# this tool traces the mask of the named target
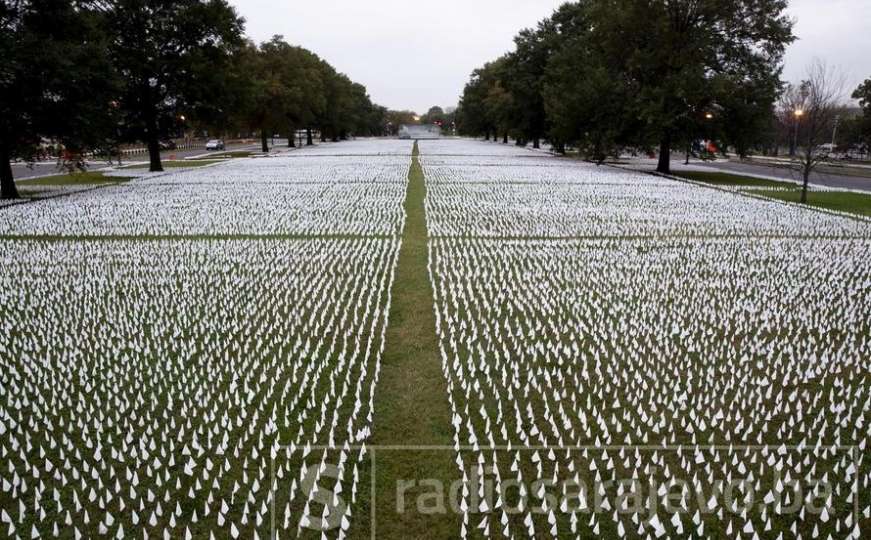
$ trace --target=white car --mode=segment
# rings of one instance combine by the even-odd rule
[[[221,140],[214,139],[210,140],[206,143],[205,150],[224,150],[225,148],[224,142]]]

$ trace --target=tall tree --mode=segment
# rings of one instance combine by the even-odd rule
[[[81,1],[27,0],[6,0],[0,4],[0,198],[18,198],[10,162],[14,158],[32,160],[39,156],[42,138],[52,139],[64,145],[67,151],[77,154],[109,145],[114,127],[110,105],[114,89],[112,76],[107,76],[108,66],[101,26],[101,17],[93,2]]]
[[[481,68],[474,70],[469,81],[466,85],[460,103],[458,116],[460,132],[469,135],[483,135],[489,140],[491,132],[495,141],[497,136],[495,123],[490,114],[490,110],[487,105],[487,100],[491,89],[496,83],[496,63],[490,62]]]
[[[576,146],[582,155],[600,162],[624,144],[644,144],[637,136],[645,127],[626,109],[634,98],[634,86],[623,78],[618,63],[608,62],[600,43],[594,39],[588,3],[563,4],[551,19],[540,23],[539,28],[551,51],[543,79],[542,91],[551,140],[556,148],[562,149],[566,143]]]
[[[862,117],[855,121],[858,137],[866,147],[871,147],[871,78],[864,81],[852,94],[852,98],[858,101],[862,111]]]
[[[243,21],[225,0],[105,0],[112,37],[110,48],[113,64],[123,84],[120,101],[127,138],[143,140],[147,143],[151,171],[162,171],[159,143],[161,136],[177,129],[179,116],[189,111],[218,111],[222,98],[221,73],[229,67],[230,56],[242,43]]]
[[[594,39],[601,44],[606,61],[618,68],[624,80],[634,87],[629,112],[646,121],[648,135],[659,142],[660,156],[657,170],[670,173],[670,154],[674,141],[680,138],[690,116],[716,100],[717,77],[729,77],[736,85],[751,77],[755,86],[765,85],[775,88],[779,83],[779,68],[786,45],[793,40],[791,20],[784,14],[787,4],[786,0],[625,0],[596,0],[590,2]]]
[[[261,45],[260,52],[268,59],[269,71],[266,76],[274,79],[277,84],[276,94],[269,105],[278,112],[281,118],[275,120],[280,131],[288,131],[288,146],[294,146],[294,134],[299,127],[311,127],[318,115],[326,106],[325,100],[324,83],[321,77],[320,60],[316,55],[303,48],[287,44],[281,36],[275,36],[272,40]]]

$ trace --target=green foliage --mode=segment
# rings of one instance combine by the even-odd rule
[[[385,130],[387,110],[372,103],[364,87],[338,72],[328,63],[304,48],[287,44],[280,35],[258,47],[248,42],[237,56],[234,69],[244,86],[239,124],[263,133],[272,132],[290,133],[301,128],[319,128],[324,136],[336,139],[346,137],[350,134],[379,135]]]
[[[84,152],[107,147],[113,124],[111,104],[114,80],[106,76],[108,65],[99,14],[95,9],[94,2],[80,1],[61,2],[45,0],[8,0],[0,4],[0,146],[0,182],[3,198],[13,198],[17,196],[9,163],[14,157],[32,161],[49,148],[43,142],[50,138],[63,145],[69,158],[74,160]]]
[[[429,109],[427,113],[420,117],[420,123],[426,125],[432,124],[437,125],[447,132],[450,131],[455,123],[456,117],[456,111],[447,112],[439,106],[434,106]],[[417,123],[413,121],[409,123]]]
[[[497,119],[493,115],[493,109],[492,104],[488,105],[491,90],[498,82],[498,75],[499,61],[487,64],[483,67],[473,71],[470,81],[466,84],[458,111],[458,120],[460,132],[467,135],[485,134],[489,139],[490,132],[496,137]]]
[[[863,112],[862,118],[856,120],[853,127],[859,140],[864,144],[866,148],[871,147],[871,77],[862,83],[852,94],[852,98],[858,100]]]
[[[148,144],[152,170],[161,170],[158,141],[164,136],[178,133],[182,125],[181,116],[190,114],[213,118],[227,112],[222,108],[224,75],[232,54],[241,44],[243,21],[225,0],[112,0],[105,2],[107,27],[111,37],[110,50],[113,66],[122,86],[118,103],[123,116],[121,137],[125,140],[144,140]]]
[[[403,125],[411,125],[419,123],[419,120],[415,112],[407,110],[398,111],[394,110],[387,110],[384,114],[384,121],[386,133],[394,136],[398,134],[399,128]]]
[[[545,132],[558,147],[565,143],[577,145],[583,153],[600,160],[623,145],[644,148],[660,145],[667,170],[671,146],[707,137],[732,146],[741,154],[758,143],[771,124],[773,105],[780,89],[780,65],[786,45],[792,41],[792,23],[784,14],[786,0],[585,0],[565,4],[533,30],[522,30],[516,38],[514,51],[474,72],[462,95],[460,128],[468,134],[510,133],[519,139],[534,139]]]

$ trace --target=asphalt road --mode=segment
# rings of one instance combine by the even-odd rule
[[[801,180],[799,173],[784,168],[753,164],[730,162],[710,162],[703,164],[707,167],[714,168],[728,172],[765,175],[788,180]],[[871,191],[871,178],[848,176],[813,172],[810,177],[810,183],[820,185],[837,188]]]
[[[22,163],[13,163],[12,166],[13,177],[17,180],[61,173],[55,161],[34,162],[32,166]],[[161,153],[162,160],[171,159],[183,159],[188,157],[211,153],[221,153],[219,152],[209,152],[202,148],[197,149],[165,151]],[[260,143],[253,144],[246,144],[228,145],[225,151],[234,151],[247,150],[260,151]],[[130,156],[124,159],[124,163],[143,162],[147,162],[148,158],[147,154],[138,154],[140,155]],[[106,162],[100,161],[89,162],[89,166],[98,168],[104,166]],[[276,138],[276,147],[280,141]]]

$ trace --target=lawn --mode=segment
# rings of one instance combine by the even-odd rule
[[[216,156],[209,156],[208,159],[176,160],[166,160],[162,161],[163,169],[180,168],[185,168],[200,167],[220,163],[221,163],[225,160],[219,159],[211,159]],[[139,163],[137,164],[124,166],[123,169],[142,169],[150,167],[149,163]]]
[[[808,193],[808,206],[871,217],[871,194],[865,194],[853,192],[812,191]],[[748,192],[758,195],[795,203],[799,203],[801,193],[799,189],[788,191],[776,191],[754,190]]]
[[[731,186],[769,188],[783,188],[783,190],[761,189],[752,189],[745,192],[757,195],[795,203],[799,203],[801,191],[799,185],[789,182],[783,182],[719,172],[705,172],[683,171],[675,174],[682,177],[709,184],[724,187]],[[808,205],[813,207],[865,216],[871,216],[871,194],[867,194],[845,191],[809,191],[808,196]]]
[[[757,178],[727,173],[717,172],[681,171],[674,173],[675,175],[692,180],[719,186],[743,186],[792,189],[796,187],[796,183]]]
[[[251,157],[252,152],[248,151],[231,151],[229,152],[223,152],[215,154],[211,154],[190,159],[189,161],[211,160],[214,159],[241,158]]]
[[[0,292],[0,319],[8,330],[0,332],[0,505],[3,533],[10,537],[83,537],[271,538],[273,523],[280,538],[467,538],[778,537],[846,537],[871,511],[868,416],[871,397],[867,361],[871,354],[871,224],[858,220],[684,182],[540,155],[510,146],[460,141],[359,140],[282,158],[245,160],[199,173],[177,171],[149,180],[0,210]],[[794,507],[822,476],[831,492],[824,517]],[[751,508],[733,510],[726,497],[750,486]],[[797,190],[767,191],[765,181],[750,192],[780,198]],[[324,534],[311,528],[322,519],[336,526]],[[837,194],[812,191],[811,203]]]
[[[86,172],[77,172],[30,179],[16,180],[16,184],[22,186],[50,186],[73,185],[102,184],[109,184],[130,181],[129,177],[114,177],[104,176],[103,172],[93,171]]]

